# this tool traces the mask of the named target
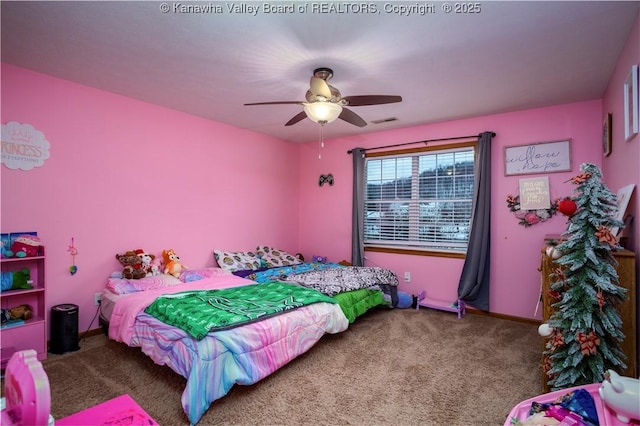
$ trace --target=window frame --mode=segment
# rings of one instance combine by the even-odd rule
[[[464,150],[464,148],[472,148],[474,156],[474,178],[477,164],[477,140],[470,140],[470,141],[455,143],[435,145],[430,146],[389,151],[365,152],[365,159],[381,157],[394,157],[439,151],[456,150]],[[454,258],[465,259],[468,248],[468,240],[464,251],[444,250],[438,250],[430,248],[425,248],[394,246],[384,245],[380,244],[364,243],[364,251],[373,252],[416,255],[439,257]],[[365,166],[365,175],[364,184],[367,184],[366,178],[367,166]],[[362,201],[365,203],[369,202],[366,198]],[[363,224],[366,219],[363,217]],[[364,208],[365,213],[366,215],[366,208]]]

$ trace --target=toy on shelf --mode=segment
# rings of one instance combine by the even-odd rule
[[[30,305],[25,304],[21,304],[9,309],[1,309],[0,313],[1,323],[4,324],[11,321],[20,320],[26,321],[33,317],[33,311]]]
[[[31,272],[29,268],[23,268],[16,271],[11,271],[1,272],[0,277],[0,291],[33,289],[33,282],[30,277]]]
[[[0,256],[3,258],[9,258],[13,257],[13,253],[10,249],[11,243],[10,238],[10,234],[6,233],[2,233],[1,235],[0,233]]]
[[[188,269],[185,265],[182,264],[180,258],[172,248],[168,250],[163,250],[164,269],[164,273],[175,276],[177,278],[179,278],[182,271]]]
[[[33,311],[30,305],[22,304],[9,309],[1,309],[0,314],[1,321],[0,326],[2,329],[24,325],[26,321],[33,317]]]
[[[22,258],[27,257],[34,257],[38,255],[41,246],[41,242],[39,238],[35,235],[29,234],[21,234],[16,237],[13,241],[11,245],[11,251],[14,257]]]
[[[2,258],[20,258],[40,256],[43,255],[43,247],[41,241],[38,237],[36,232],[21,232],[19,233],[4,233],[0,234],[1,249],[0,254]]]

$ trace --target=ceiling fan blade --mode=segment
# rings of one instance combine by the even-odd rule
[[[289,120],[285,125],[286,126],[290,126],[297,123],[307,117],[306,113],[303,111],[302,111]]]
[[[339,118],[351,124],[355,125],[359,127],[365,127],[368,123],[358,115],[352,111],[343,107],[341,112],[338,118]]]
[[[277,101],[273,102],[265,102],[251,103],[247,103],[243,104],[246,106],[261,105],[267,105],[286,104],[302,104],[302,102],[298,101]]]
[[[347,105],[352,106],[360,106],[375,105],[393,103],[402,102],[402,96],[388,95],[362,95],[360,96],[351,96],[343,97],[342,100],[347,101]]]
[[[318,96],[322,96],[326,99],[331,99],[332,95],[329,86],[323,78],[312,77],[310,83],[310,90],[313,95]]]

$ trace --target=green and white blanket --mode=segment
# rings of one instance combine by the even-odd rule
[[[170,325],[183,329],[195,338],[199,340],[203,338],[211,331],[221,330],[256,321],[293,309],[318,302],[337,303],[336,300],[315,290],[281,282],[268,282],[262,284],[242,286],[217,290],[190,291],[161,296],[145,309],[145,312]]]

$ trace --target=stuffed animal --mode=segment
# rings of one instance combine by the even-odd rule
[[[312,260],[312,262],[317,263],[326,263],[327,261],[327,257],[325,256],[313,255]]]
[[[153,264],[152,263],[156,256],[148,253],[141,249],[135,251],[137,255],[141,260],[142,264],[142,269],[144,270],[147,277],[150,276],[159,275],[160,273],[158,266]]]
[[[40,249],[41,243],[40,239],[36,236],[27,234],[22,234],[17,237],[12,244],[10,251],[13,253],[13,256],[21,258],[24,257],[32,257],[37,256]]]
[[[640,420],[640,379],[630,377],[622,376],[612,370],[607,370],[604,375],[604,379],[601,384],[598,391],[601,399],[607,407],[615,413],[617,418],[621,423],[628,424],[633,420]]]
[[[129,279],[138,279],[146,277],[146,272],[142,266],[142,259],[137,255],[135,251],[128,251],[123,254],[116,254],[116,259],[120,262],[123,267],[122,274],[122,278]]]
[[[30,280],[30,268],[24,268],[19,270],[11,272],[9,271],[1,273],[1,284],[0,291],[23,289],[33,289],[31,278]]]
[[[164,273],[172,275],[177,278],[179,278],[182,271],[188,269],[185,265],[182,264],[180,259],[173,249],[163,250],[164,269]]]
[[[18,319],[28,320],[33,317],[33,313],[32,309],[29,305],[24,304],[8,309],[2,309],[0,314],[1,320],[3,324],[8,321]]]
[[[14,256],[14,254],[10,249],[8,240],[6,240],[6,242],[3,238],[0,242],[1,243],[0,254],[2,258],[10,258]]]
[[[161,261],[159,256],[156,257],[151,260],[151,268],[154,275],[158,275],[162,274],[163,269],[162,261]]]

